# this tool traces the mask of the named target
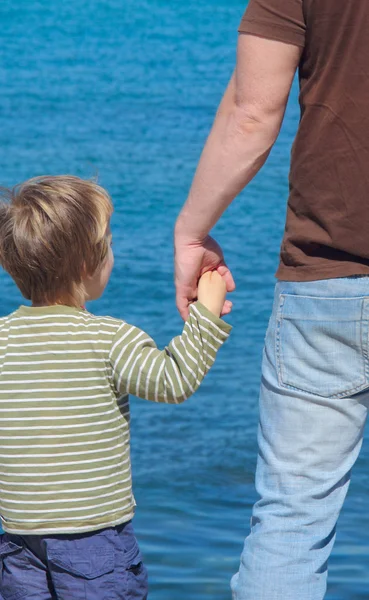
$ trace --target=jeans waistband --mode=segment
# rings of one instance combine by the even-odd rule
[[[281,294],[286,294],[310,296],[323,297],[369,297],[369,275],[356,275],[330,279],[298,282],[278,280],[276,286],[276,293]]]

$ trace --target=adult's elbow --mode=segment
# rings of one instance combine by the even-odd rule
[[[236,103],[235,102],[232,113],[232,119],[234,123],[235,130],[241,135],[248,138],[252,137],[262,140],[267,148],[271,148],[275,142],[279,134],[284,114],[277,110],[273,111],[265,111]]]

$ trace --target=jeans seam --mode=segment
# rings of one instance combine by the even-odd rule
[[[279,385],[283,388],[282,381],[282,367],[281,344],[281,327],[283,318],[282,313],[284,303],[285,299],[285,295],[280,293],[279,303],[277,313],[276,333],[275,338],[275,352],[277,367],[277,374]]]
[[[366,314],[365,310],[366,306],[366,302],[364,299],[362,307],[361,334],[361,341],[362,351],[364,358],[364,372],[366,381],[369,381],[369,371],[368,350],[368,333],[369,335],[368,327],[369,321],[365,318]],[[365,312],[365,317],[364,315]]]

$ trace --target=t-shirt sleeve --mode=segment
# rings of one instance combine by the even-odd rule
[[[306,28],[303,10],[303,0],[250,0],[247,8],[242,18],[239,28],[239,32],[251,34],[299,46],[304,48],[305,42],[305,34]]]

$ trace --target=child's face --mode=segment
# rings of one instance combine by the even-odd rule
[[[88,276],[84,281],[84,285],[86,292],[86,296],[85,300],[88,301],[98,299],[102,295],[109,280],[114,263],[114,257],[112,247],[112,236],[109,231],[107,235],[109,243],[109,247],[108,254],[104,262],[92,276]]]

